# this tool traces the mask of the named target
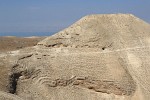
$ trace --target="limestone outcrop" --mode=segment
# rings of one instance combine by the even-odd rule
[[[1,75],[0,79],[5,81],[1,81],[0,87],[1,91],[3,91],[0,95],[1,100],[6,100],[2,98],[8,97],[12,100],[16,100],[12,98],[16,98],[18,100],[149,100],[150,96],[150,62],[150,25],[138,18],[133,15],[129,14],[108,14],[104,15],[92,15],[86,16],[81,19],[74,24],[58,33],[43,40],[33,47],[30,47],[15,51],[4,53],[0,55],[0,60],[2,61],[0,64],[0,68],[4,70],[6,74]]]

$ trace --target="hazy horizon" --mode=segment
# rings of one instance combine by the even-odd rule
[[[0,32],[0,36],[11,36],[24,37],[38,36],[50,36],[58,32]]]

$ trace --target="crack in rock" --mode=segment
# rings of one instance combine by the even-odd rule
[[[29,55],[25,55],[19,58],[18,60],[20,60],[28,58],[33,56],[33,54],[27,54]]]

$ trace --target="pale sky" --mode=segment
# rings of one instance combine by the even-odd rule
[[[85,15],[94,14],[124,13],[130,13],[150,23],[150,0],[0,0],[0,32],[53,32],[58,31],[66,27],[67,27]]]

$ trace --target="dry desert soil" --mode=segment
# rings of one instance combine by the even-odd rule
[[[150,100],[150,25],[142,20],[131,14],[99,14],[97,15],[89,15],[82,18],[78,21],[69,27],[53,35],[42,40],[43,41],[36,42],[37,40],[30,42],[27,39],[28,44],[36,43],[38,44],[34,46],[30,45],[32,47],[21,48],[25,47],[17,42],[15,47],[9,42],[4,46],[2,50],[14,50],[16,51],[2,52],[0,55],[0,100]],[[9,46],[14,48],[7,49]],[[19,48],[19,51],[14,49]],[[2,45],[5,43],[0,42]]]
[[[28,37],[24,38],[20,37],[8,36],[4,36],[6,37],[0,37],[0,52],[5,52],[21,49],[27,47],[35,46],[38,42],[44,39],[46,37]]]

